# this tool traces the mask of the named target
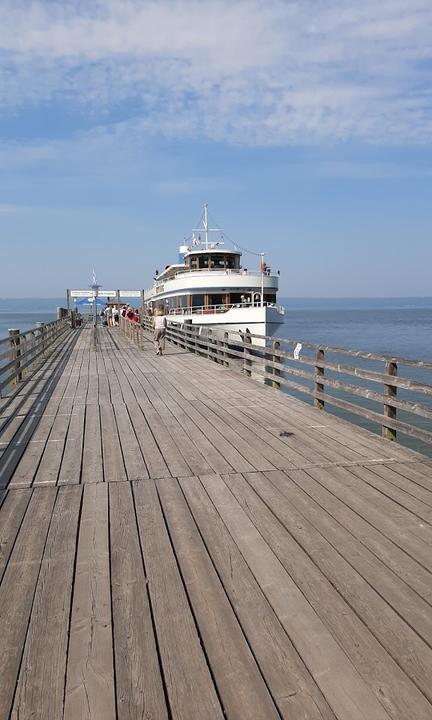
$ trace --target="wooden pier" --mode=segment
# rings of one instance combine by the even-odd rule
[[[432,465],[431,460],[170,343],[164,357],[156,357],[148,335],[137,348],[119,328],[98,328],[95,347],[91,328],[63,333],[45,361],[12,395],[0,400],[0,716],[1,720],[214,720],[432,720]]]

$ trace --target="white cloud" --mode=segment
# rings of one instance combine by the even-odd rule
[[[3,0],[0,10],[0,106],[9,111],[43,103],[59,102],[71,112],[93,114],[95,125],[107,122],[114,111],[123,111],[125,116],[113,130],[119,138],[136,140],[156,134],[172,137],[203,137],[225,142],[270,145],[358,139],[376,142],[430,143],[432,132],[432,98],[428,68],[432,62],[432,8],[430,0],[382,0],[379,4],[370,0],[294,0],[290,2],[247,0],[233,3],[228,0],[162,0],[142,3],[137,0],[107,0],[61,3],[49,1],[17,2]]]
[[[23,207],[11,204],[0,204],[0,213],[14,213],[20,211]]]

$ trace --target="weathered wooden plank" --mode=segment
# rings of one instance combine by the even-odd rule
[[[330,472],[324,468],[312,468],[308,470],[309,474],[332,492],[348,506],[365,519],[383,534],[404,550],[430,571],[432,570],[432,558],[427,540],[430,533],[427,527],[420,528],[420,520],[397,506],[387,497],[383,503],[378,493],[365,493],[362,484],[346,468],[334,467]],[[420,534],[424,531],[424,539]],[[418,530],[419,536],[414,532]]]
[[[126,405],[115,405],[114,410],[124,462],[126,467],[127,476],[130,481],[148,478],[149,476],[134,429],[130,419]]]
[[[8,423],[3,430],[0,435],[0,448],[3,448],[13,441],[19,429],[25,420],[25,415],[16,415],[10,419]]]
[[[312,720],[336,718],[284,630],[260,587],[198,478],[183,478],[179,481],[214,564],[260,668],[271,693],[283,718],[308,718]]]
[[[58,484],[77,484],[80,482],[84,432],[85,410],[85,405],[78,405],[73,408],[60,467],[58,479]]]
[[[393,463],[389,466],[384,465],[383,470],[389,467],[392,472],[392,482],[396,482],[396,478],[393,473],[396,473],[409,481],[410,492],[413,492],[416,487],[422,488],[428,493],[432,493],[432,465],[426,462],[422,463],[407,463],[399,462],[397,463]],[[419,497],[429,504],[429,494]]]
[[[382,494],[384,498],[388,498],[426,522],[430,525],[432,522],[432,506],[414,497],[404,489],[396,486],[378,473],[376,473],[374,467],[358,466],[350,468],[350,473],[359,478],[361,482],[365,483],[375,490]],[[432,493],[430,497],[432,502]]]
[[[76,539],[82,488],[77,486],[64,486],[59,489],[42,561],[15,695],[11,716],[12,720],[21,720],[34,719],[36,710],[39,718],[62,718],[64,693],[69,617],[76,546]]]
[[[68,415],[57,415],[54,422],[39,465],[34,480],[34,486],[56,484],[58,478],[66,437],[68,430],[70,418]]]
[[[329,461],[336,462],[358,461],[363,458],[360,454],[344,447],[342,443],[337,443],[329,439],[324,442],[320,442],[316,430],[308,428],[306,423],[294,409],[291,413],[287,407],[283,412],[276,412],[274,405],[269,402],[267,407],[263,405],[259,407],[247,407],[240,410],[230,407],[229,412],[237,416],[240,411],[252,422],[260,423],[261,427],[272,436],[279,439],[282,444],[289,448],[293,462],[295,462],[297,467],[303,467],[308,464],[321,464]],[[284,431],[291,435],[283,436]]]
[[[176,404],[171,405],[165,393],[158,391],[154,376],[151,384],[134,357],[133,360],[129,359],[130,366],[134,368],[134,377],[138,379],[146,398],[143,402],[138,394],[135,394],[144,413],[148,414],[152,408],[158,413],[164,426],[168,429],[175,445],[186,463],[189,470],[176,472],[174,468],[170,469],[172,475],[178,476],[203,472],[211,472],[211,466],[208,459],[208,455],[217,457],[216,462],[225,462],[221,456],[211,444],[207,445],[205,453],[196,440],[206,442],[205,438],[192,422],[186,427],[188,420],[187,416]]]
[[[211,466],[207,458],[208,453],[203,453],[201,448],[195,441],[196,437],[203,437],[192,423],[186,427],[187,418],[184,413],[172,411],[154,389],[154,383],[150,384],[146,378],[141,375],[141,380],[151,401],[145,400],[139,400],[140,405],[159,444],[164,447],[164,456],[170,468],[171,475],[176,476],[190,475],[199,472],[211,472]],[[159,429],[161,424],[172,439],[170,443],[171,451],[167,448]],[[210,444],[210,454],[216,455],[219,460],[225,462]],[[136,377],[140,377],[139,372]]]
[[[227,717],[240,720],[245,717],[266,720],[280,717],[233,611],[185,502],[176,480],[163,479],[156,483],[182,574],[210,665]]]
[[[240,476],[228,476],[226,480],[245,512],[260,529],[261,533],[313,607],[333,633],[367,684],[372,687],[379,701],[400,720],[422,717],[426,720],[432,708],[418,688],[430,699],[427,680],[432,666],[432,652],[426,644],[380,595],[305,518],[290,501],[273,488],[264,476],[256,474],[246,476],[253,487],[259,490],[260,498]],[[420,607],[416,619],[416,629],[431,638],[431,624],[421,618]],[[396,584],[386,589],[395,601]],[[362,622],[358,621],[351,607]],[[261,498],[269,505],[264,505]]]
[[[103,460],[104,478],[106,482],[117,481],[123,481],[127,479],[121,448],[118,435],[118,431],[113,410],[113,406],[107,404],[100,406],[101,426],[101,432],[103,455]]]
[[[173,423],[165,423],[154,409],[148,408],[146,404],[142,405],[139,403],[145,418],[148,423],[154,437],[172,476],[180,477],[181,476],[187,476],[191,474],[191,470],[179,449],[173,437]]]
[[[285,472],[285,474],[324,509],[335,521],[348,530],[361,541],[362,545],[369,549],[388,567],[430,604],[432,604],[432,589],[430,573],[412,557],[385,536],[379,529],[375,527],[353,510],[321,483],[312,476],[313,468],[306,471],[301,470]],[[280,484],[278,488],[285,492],[284,485]],[[324,481],[324,474],[320,471],[320,479]]]
[[[44,450],[45,446],[47,440],[55,419],[55,415],[48,415],[44,414],[41,418],[35,418],[33,423],[29,424],[28,431],[27,442],[23,441],[19,455],[16,462],[10,464],[12,465],[9,471],[3,466],[0,475],[10,477],[9,487],[28,487],[32,484]]]
[[[112,404],[120,404],[124,402],[123,396],[118,378],[114,370],[111,359],[109,358],[107,354],[104,354],[104,359],[106,370],[107,378],[109,386],[110,396],[110,400]]]
[[[260,534],[221,479],[215,476],[201,478],[217,509],[246,560],[311,673],[339,720],[364,720],[365,716],[371,720],[389,718],[384,708],[349,660],[325,625],[304,597]]]
[[[153,718],[163,720],[168,717],[165,699],[163,684],[148,595],[147,580],[145,576],[138,535],[130,483],[114,483],[109,486],[112,601],[113,613],[117,700],[118,716],[119,720],[140,720],[144,718]]]
[[[108,523],[108,486],[104,483],[85,485],[83,492],[83,501],[80,524],[72,606],[68,660],[66,672],[66,683],[64,720],[94,720],[99,717],[107,720],[116,719],[114,684],[114,676],[110,581]]]
[[[201,405],[199,410],[182,396],[174,385],[174,379],[168,383],[161,383],[161,392],[166,403],[173,413],[185,413],[185,424],[191,421],[200,429],[210,443],[214,444],[225,460],[229,462],[233,469],[241,472],[256,469],[275,469],[274,465],[269,461],[237,432],[230,427],[206,406]],[[155,384],[161,382],[157,380]]]
[[[430,612],[430,605],[415,592],[357,539],[353,530],[350,532],[338,523],[316,502],[310,497],[284,473],[265,473],[264,479],[255,474],[245,477],[264,501],[270,500],[270,507],[276,506],[274,512],[278,516],[277,503],[281,503],[286,509],[288,503],[310,523],[351,565],[412,628],[432,646],[432,616]],[[377,612],[376,616],[384,625],[381,612]]]
[[[395,488],[403,492],[397,496],[403,499],[407,495],[417,500],[416,505],[408,509],[418,508],[412,512],[417,512],[421,507],[421,512],[429,512],[428,508],[432,508],[432,484],[425,474],[421,479],[417,476],[409,477],[409,473],[404,473],[404,467],[411,467],[408,465],[403,465],[400,463],[394,463],[389,466],[378,464],[369,466],[369,469],[373,471],[374,475],[383,480],[382,486],[387,492],[390,488],[394,492]],[[423,484],[419,484],[416,480],[423,479]]]
[[[104,478],[103,471],[102,446],[101,431],[100,410],[99,405],[86,405],[83,444],[82,466],[81,477],[82,483],[97,482],[102,482]]]
[[[172,716],[183,720],[222,719],[223,713],[209,670],[180,576],[171,544],[165,526],[155,487],[153,481],[134,483],[137,518],[149,585],[149,589],[160,654],[166,685]]]
[[[1,672],[0,695],[0,717],[8,719],[14,697],[16,684],[36,585],[56,494],[55,488],[47,488],[34,491],[18,536],[14,546],[0,586],[0,621],[1,625],[0,644],[0,662]]]
[[[123,400],[124,403],[129,404],[135,401],[135,396],[130,384],[130,372],[128,372],[129,368],[124,366],[119,360],[118,357],[112,357],[111,359],[113,371],[116,375],[120,386]]]
[[[246,462],[234,447],[226,443],[220,434],[215,431],[212,433],[208,423],[203,419],[197,423],[196,419],[191,419],[183,410],[178,407],[174,409],[172,404],[167,402],[170,410],[175,412],[175,416],[179,424],[184,430],[186,434],[193,442],[199,454],[205,459],[207,464],[216,472],[232,472],[233,468],[233,464],[239,464],[243,466]],[[223,449],[219,450],[222,445]]]
[[[166,462],[145,419],[141,409],[137,403],[134,402],[128,405],[128,409],[129,415],[149,473],[151,478],[168,477],[170,474]]]
[[[12,492],[9,491],[1,505],[0,512],[0,583],[13,546],[30,499],[31,493],[29,490],[19,490]]]

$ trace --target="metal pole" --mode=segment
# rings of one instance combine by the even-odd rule
[[[205,241],[206,251],[208,248],[208,206],[207,202],[204,206],[204,221],[205,237]]]
[[[261,307],[265,306],[264,305],[264,268],[263,270],[264,262],[264,255],[265,254],[261,253],[261,263],[260,261],[261,269]]]

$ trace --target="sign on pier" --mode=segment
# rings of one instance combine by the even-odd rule
[[[109,299],[113,302],[119,303],[121,299],[130,298],[141,298],[142,305],[144,301],[144,290],[105,290],[99,289],[95,290],[91,289],[67,289],[66,293],[67,297],[67,306],[69,307],[71,298],[88,298],[92,300],[97,297]]]

